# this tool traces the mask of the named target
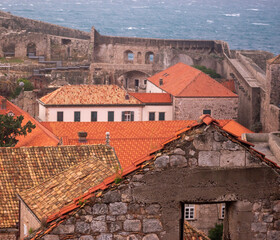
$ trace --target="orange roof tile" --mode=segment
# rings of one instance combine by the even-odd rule
[[[16,147],[27,146],[57,146],[59,142],[59,139],[52,133],[43,126],[26,112],[21,109],[17,106],[7,100],[6,107],[6,109],[0,109],[0,114],[6,114],[10,111],[11,111],[16,115],[14,116],[18,116],[22,115],[24,118],[22,125],[24,125],[29,121],[36,125],[36,128],[32,130],[32,132],[27,134],[26,136],[19,136],[15,139],[19,140],[17,144],[16,143]],[[4,99],[1,95],[0,102],[3,98]]]
[[[40,100],[43,104],[48,105],[103,105],[110,104],[125,105],[142,104],[140,101],[133,97],[126,98],[127,92],[121,88],[115,85],[66,85],[43,97]]]
[[[231,91],[235,93],[236,92],[235,83],[233,79],[231,79],[221,82],[222,85]]]
[[[205,234],[197,229],[191,226],[189,222],[185,221],[184,224],[184,230],[183,228],[184,235],[183,239],[186,240],[210,240],[210,238]]]
[[[206,74],[197,69],[182,63],[178,63],[172,66],[165,70],[156,74],[148,79],[151,82],[166,92],[171,94],[177,97],[239,97]],[[163,79],[163,83],[161,86],[159,83],[159,79]]]
[[[266,61],[270,64],[280,64],[280,54],[271,59],[270,59]]]
[[[242,134],[245,133],[253,133],[252,131],[246,128],[240,124],[233,120],[230,120],[230,121],[226,123],[226,124],[222,126],[222,129],[228,132],[238,136],[241,137]]]
[[[172,103],[172,100],[170,94],[166,93],[134,93],[130,92],[129,94],[136,98],[143,103]]]

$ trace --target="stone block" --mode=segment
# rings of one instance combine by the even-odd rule
[[[220,160],[220,152],[216,151],[200,151],[198,155],[198,165],[201,166],[211,166],[209,167],[215,166],[219,166]]]
[[[91,230],[94,232],[107,232],[108,228],[107,230],[107,225],[105,221],[92,221],[91,226]]]
[[[189,149],[189,154],[190,156],[194,156],[196,152],[197,151],[195,151],[191,149],[190,151]]]
[[[141,208],[140,204],[136,203],[132,203],[128,205],[128,212],[132,214],[140,214],[141,212]]]
[[[212,150],[217,151],[222,150],[223,149],[222,144],[222,142],[219,142],[213,141]]]
[[[60,225],[52,231],[54,232],[52,233],[57,234],[69,234],[74,233],[75,227],[74,225]]]
[[[273,217],[274,219],[273,215],[272,215],[268,213],[264,213],[262,217],[263,221],[263,222],[268,223],[274,222],[273,221]]]
[[[43,238],[43,240],[59,240],[59,237],[57,235],[53,235],[49,234],[51,235],[45,235]]]
[[[262,233],[266,233],[267,231],[267,224],[265,223],[260,222],[258,223],[253,223],[251,224],[251,228],[252,232],[259,233],[257,232]]]
[[[161,222],[157,219],[144,219],[143,222],[143,232],[146,233],[150,233],[155,232],[162,231],[162,226]]]
[[[220,162],[220,166],[223,167],[228,167],[241,166],[245,166],[245,151],[238,151],[222,150],[221,153]]]
[[[120,202],[121,200],[121,195],[119,191],[108,191],[105,195],[104,193],[104,198],[103,198],[104,203],[109,203]]]
[[[141,221],[139,220],[125,220],[124,223],[124,230],[130,232],[137,232],[141,230]]]
[[[78,239],[81,240],[94,240],[94,238],[92,236],[88,235],[84,236],[82,236]]]
[[[280,230],[278,229],[279,230],[268,231],[267,234],[267,240],[279,240],[280,238]]]
[[[172,155],[170,158],[170,166],[173,167],[184,167],[188,165],[187,159],[184,156],[180,155]]]
[[[89,223],[93,220],[93,216],[91,215],[84,215],[86,216],[81,216],[81,220],[85,221],[85,222]]]
[[[106,215],[106,220],[109,221],[116,221],[116,216],[114,216],[108,215],[107,217]]]
[[[184,152],[181,148],[176,148],[173,152],[173,154],[177,155],[181,155],[185,156],[186,152],[185,154],[185,150]]]
[[[198,160],[195,158],[189,158],[188,161],[188,163],[190,167],[194,167],[198,165]]]
[[[246,166],[250,166],[254,167],[252,166],[257,166],[261,165],[262,162],[261,161],[259,158],[252,156],[253,155],[249,152],[247,150],[245,154],[246,160],[245,159],[246,163]]]
[[[155,160],[154,164],[157,169],[162,169],[168,167],[169,160],[169,156],[165,155],[159,157]]]
[[[146,213],[150,215],[159,214],[160,212],[160,208],[161,208],[159,204],[153,204],[146,207]]]
[[[110,232],[114,232],[118,231],[122,229],[122,222],[118,221],[114,222],[109,223],[109,226]]]
[[[107,214],[108,212],[108,206],[106,204],[102,204],[96,203],[98,204],[94,204],[92,208],[92,214],[95,215]]]
[[[213,140],[212,138],[212,134],[208,133],[209,134],[201,134],[196,137],[193,141],[193,144],[194,146],[197,150],[208,151],[212,150],[212,144]]]
[[[278,212],[280,212],[280,200],[276,201],[273,202],[274,206],[273,207],[273,211]]]
[[[121,201],[124,202],[130,202],[132,201],[132,197],[131,190],[129,187],[128,189],[124,190],[121,195]]]
[[[223,148],[223,149],[235,151],[233,150],[240,150],[241,148],[238,144],[233,142],[230,140],[223,142],[222,146]]]
[[[118,202],[114,202],[116,203],[111,203],[109,204],[109,208],[111,215],[122,215],[127,213],[127,205],[126,203]]]
[[[149,234],[145,236],[144,236],[142,240],[159,240],[158,236],[155,234]]]
[[[97,236],[96,240],[113,240],[113,235],[111,234],[99,234],[101,235]]]
[[[141,238],[140,237],[133,234],[134,235],[131,235],[127,236],[125,240],[140,240]]]
[[[213,136],[215,141],[220,142],[227,140],[227,138],[225,137],[220,133],[216,131],[214,132],[214,136]]]
[[[81,222],[77,222],[76,225],[76,232],[84,234],[88,234],[90,231],[90,225],[89,223]]]

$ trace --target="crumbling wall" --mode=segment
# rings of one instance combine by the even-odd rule
[[[225,202],[227,211],[224,223],[226,228],[224,239],[239,240],[255,239],[260,232],[265,239],[278,239],[280,235],[278,218],[280,211],[279,175],[270,168],[262,165],[260,159],[251,155],[247,150],[238,144],[231,141],[211,127],[202,128],[194,129],[180,139],[166,146],[164,152],[158,154],[154,162],[145,165],[134,173],[129,175],[120,183],[100,193],[100,197],[93,197],[87,202],[85,207],[70,217],[51,232],[45,237],[54,240],[64,239],[68,237],[74,238],[95,240],[108,239],[130,239],[155,240],[160,239],[169,240],[180,239],[183,218],[182,209],[182,203],[216,203]],[[265,226],[266,233],[261,229],[255,226]]]
[[[0,240],[17,240],[17,234],[16,233],[12,233],[6,232],[8,233],[0,233]]]

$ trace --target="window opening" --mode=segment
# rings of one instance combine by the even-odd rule
[[[161,121],[165,120],[165,112],[159,112],[159,121]]]
[[[133,61],[134,59],[134,54],[130,52],[128,54],[128,61]]]
[[[149,121],[155,121],[155,112],[149,112]]]
[[[185,216],[184,215],[185,220],[194,220],[195,218],[195,205],[193,204],[185,204],[185,210],[184,212]]]
[[[92,111],[91,114],[91,122],[96,122],[97,120],[97,112],[96,111]]]
[[[108,111],[108,121],[113,122],[114,120],[114,111]]]
[[[122,114],[122,121],[134,121],[134,112],[132,111],[123,111]]]
[[[211,110],[203,110],[203,114],[207,114],[211,115]]]
[[[59,122],[63,122],[63,112],[57,112],[57,121]]]
[[[80,122],[80,112],[74,112],[74,121],[76,122]]]

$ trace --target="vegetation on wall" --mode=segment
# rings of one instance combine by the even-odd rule
[[[19,95],[23,88],[25,92],[26,91],[32,91],[34,88],[33,84],[27,79],[23,78],[21,78],[17,80],[17,88],[16,86],[15,90],[11,96],[12,98],[16,98],[18,95],[19,97]],[[23,83],[24,84],[22,87],[20,83]]]
[[[221,78],[221,75],[217,73],[216,72],[215,70],[208,68],[204,67],[206,66],[198,65],[193,65],[193,67],[209,75],[210,77],[215,78]]]
[[[208,235],[211,240],[222,240],[223,232],[223,224],[218,224],[216,223],[214,228],[210,229]]]

